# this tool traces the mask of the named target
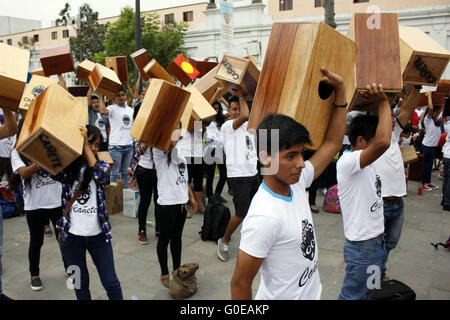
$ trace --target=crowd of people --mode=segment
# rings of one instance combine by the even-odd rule
[[[79,129],[84,141],[83,154],[55,177],[18,152],[15,147],[25,116],[4,109],[0,129],[0,166],[2,177],[5,173],[11,190],[17,194],[17,202],[25,214],[30,234],[28,255],[31,289],[37,291],[44,287],[39,274],[40,251],[51,221],[61,250],[62,266],[68,277],[79,271],[81,281],[74,286],[76,298],[82,300],[91,299],[86,254],[90,254],[109,298],[113,300],[123,299],[121,284],[115,272],[112,244],[113,235],[106,204],[106,185],[122,179],[126,190],[136,180],[140,193],[137,224],[137,241],[144,245],[148,243],[146,220],[153,197],[155,217],[155,235],[158,239],[156,252],[161,269],[160,280],[165,287],[170,286],[169,244],[173,271],[181,266],[183,230],[186,220],[194,214],[203,214],[208,203],[214,201],[227,202],[222,193],[226,183],[233,200],[233,214],[222,237],[217,243],[217,255],[220,262],[229,261],[230,240],[237,228],[242,224],[237,262],[231,282],[231,299],[252,299],[252,283],[257,273],[261,272],[261,280],[255,299],[320,299],[322,290],[318,267],[319,257],[312,213],[320,212],[314,200],[317,189],[337,184],[343,219],[345,241],[343,252],[346,265],[346,273],[339,299],[370,299],[374,289],[367,287],[368,268],[378,267],[381,279],[386,279],[386,265],[389,254],[398,244],[404,220],[403,197],[407,195],[404,165],[400,149],[417,142],[424,157],[422,188],[431,191],[438,188],[431,180],[431,173],[441,135],[450,129],[443,105],[433,104],[432,95],[427,93],[427,106],[417,108],[420,86],[405,86],[404,97],[391,102],[380,84],[368,85],[363,98],[370,107],[364,110],[348,112],[344,83],[341,77],[322,67],[323,80],[335,90],[333,110],[323,144],[314,152],[309,152],[310,136],[304,125],[287,116],[270,114],[260,123],[255,135],[249,132],[248,123],[252,99],[236,90],[221,97],[217,94],[223,89],[219,87],[209,102],[217,113],[213,120],[200,122],[193,131],[178,129],[178,139],[172,139],[169,151],[159,150],[132,138],[130,131],[146,94],[139,75],[134,92],[128,85],[111,99],[88,90],[89,124]],[[450,136],[443,148],[444,179],[441,204],[444,210],[450,210]],[[109,151],[114,164],[112,168],[97,157],[99,151]],[[272,151],[271,133],[275,129],[279,134],[279,148]],[[263,131],[268,131],[266,144],[256,143]],[[9,299],[1,290],[1,265],[0,261],[0,299]],[[213,163],[205,162],[205,153],[213,156]],[[214,188],[216,166],[219,173],[219,179]],[[268,170],[273,164],[279,169],[274,172]],[[0,238],[0,259],[2,250],[2,232]]]

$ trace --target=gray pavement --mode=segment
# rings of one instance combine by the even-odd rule
[[[417,299],[426,300],[437,299],[450,300],[450,251],[441,247],[436,251],[429,242],[445,242],[450,234],[450,212],[444,211],[440,208],[441,188],[430,192],[424,191],[422,196],[417,195],[418,182],[408,181],[408,195],[405,199],[405,223],[398,247],[391,252],[388,264],[388,276],[408,284],[417,293]],[[58,246],[54,236],[45,239],[41,252],[40,274],[44,287],[42,291],[35,292],[30,289],[30,276],[28,270],[28,248],[29,234],[25,217],[17,217],[4,220],[3,270],[2,278],[4,293],[15,299],[38,300],[75,300],[74,292],[66,288],[66,279]],[[173,299],[159,281],[160,270],[156,253],[156,242],[154,228],[148,228],[149,245],[140,245],[137,241],[137,219],[126,217],[121,214],[111,215],[114,256],[116,271],[122,287],[124,298],[129,300],[134,296],[141,300],[168,300]],[[200,289],[189,299],[208,300],[212,299],[225,300],[230,299],[230,281],[235,267],[240,235],[240,227],[234,234],[230,243],[230,260],[225,263],[217,259],[217,245],[211,241],[202,241],[198,233],[201,229],[202,215],[194,215],[191,219],[187,219],[183,234],[183,244],[182,263],[195,262],[199,263],[200,267],[196,274]],[[313,215],[319,251],[319,270],[323,289],[322,300],[336,300],[339,294],[345,274],[345,264],[343,256],[344,235],[341,215],[323,212],[322,207],[321,212]],[[107,297],[91,259],[87,254],[90,274],[90,287],[93,300],[105,300]],[[225,186],[223,196],[228,199],[227,205],[232,209],[232,202]],[[441,186],[442,182],[434,171],[433,182]],[[259,282],[259,273],[253,284],[253,292],[256,292]],[[147,220],[154,221],[152,202]],[[321,207],[323,197],[318,191],[317,203]],[[169,270],[171,267],[171,259],[169,254]]]

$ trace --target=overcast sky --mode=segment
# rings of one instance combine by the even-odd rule
[[[70,4],[72,9],[71,14],[75,16],[80,6],[87,2],[94,10],[99,12],[99,18],[103,18],[120,15],[121,9],[126,6],[135,7],[135,0],[0,0],[0,15],[37,20],[41,20],[43,28],[51,26],[51,21],[56,20],[61,9],[63,9],[66,2]],[[141,11],[145,11],[183,5],[204,2],[209,2],[209,0],[140,0]]]

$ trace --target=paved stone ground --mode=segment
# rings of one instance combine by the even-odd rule
[[[450,212],[443,211],[440,206],[440,189],[430,192],[423,191],[423,196],[417,196],[418,183],[411,180],[408,184],[408,196],[405,200],[405,223],[398,247],[391,253],[388,265],[388,275],[409,285],[417,293],[417,299],[426,300],[437,299],[450,300],[450,251],[441,247],[436,251],[429,242],[445,242],[450,234]],[[44,285],[43,291],[35,292],[30,289],[30,280],[27,255],[29,236],[25,217],[18,217],[4,220],[3,285],[5,293],[15,299],[40,300],[75,300],[74,292],[66,288],[66,279],[58,246],[55,237],[46,238],[41,251],[40,275]],[[140,245],[137,241],[137,220],[119,214],[111,216],[115,265],[125,299],[135,296],[142,300],[167,300],[172,299],[159,280],[160,270],[156,253],[156,240],[153,227],[148,229],[149,245]],[[230,244],[230,260],[225,263],[218,260],[216,251],[217,247],[213,241],[202,242],[198,233],[201,227],[202,215],[195,215],[186,221],[183,236],[183,246],[182,263],[197,262],[201,266],[197,274],[199,285],[199,291],[189,299],[205,300],[216,299],[230,299],[230,282],[235,266],[240,236],[240,227],[234,234]],[[343,256],[344,235],[341,215],[326,213],[322,211],[313,216],[319,251],[319,270],[323,288],[322,300],[336,300],[339,294],[345,274],[345,264]],[[90,286],[93,299],[105,300],[107,297],[91,259],[88,254],[88,265],[90,272]],[[432,180],[440,186],[442,182],[434,171]],[[227,205],[232,207],[232,202],[225,186],[224,196],[228,199]],[[259,283],[259,274],[252,285],[254,294]],[[154,220],[152,203],[147,221]],[[318,191],[317,204],[323,203],[323,197]],[[169,269],[171,264],[169,255]]]

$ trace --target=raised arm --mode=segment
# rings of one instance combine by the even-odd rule
[[[346,120],[347,111],[346,107],[347,105],[345,91],[345,85],[342,79],[339,75],[332,73],[324,67],[320,68],[323,74],[322,81],[333,87],[335,93],[334,104],[335,106],[330,118],[325,138],[323,143],[311,158],[310,161],[314,168],[314,179],[320,176],[320,175],[339,151],[342,145],[343,136],[344,136],[346,128],[345,124]]]
[[[99,103],[100,113],[105,115],[109,115],[109,111],[106,107],[104,100],[104,98],[102,94],[99,94]]]
[[[133,99],[137,99],[139,97],[139,93],[141,82],[141,74],[142,73],[138,72],[138,77],[136,82],[135,89],[133,97]]]
[[[240,112],[239,117],[233,121],[233,129],[236,130],[243,124],[248,120],[249,116],[249,109],[246,101],[242,95],[243,94],[237,93],[239,94]]]
[[[0,139],[3,139],[13,135],[17,133],[18,129],[17,125],[17,121],[12,111],[11,111],[7,109],[3,109],[4,119],[4,124],[0,126]]]
[[[408,123],[412,116],[415,111],[419,97],[420,93],[420,87],[413,86],[409,91],[407,95],[404,100],[403,100],[401,109],[397,117],[398,121],[401,125],[402,127],[406,125]]]
[[[59,83],[61,87],[62,87],[66,90],[67,90],[66,83],[64,79],[61,74],[58,74]]]
[[[93,89],[91,85],[89,85],[89,89],[87,93],[88,105],[91,106],[91,102],[93,91]]]

